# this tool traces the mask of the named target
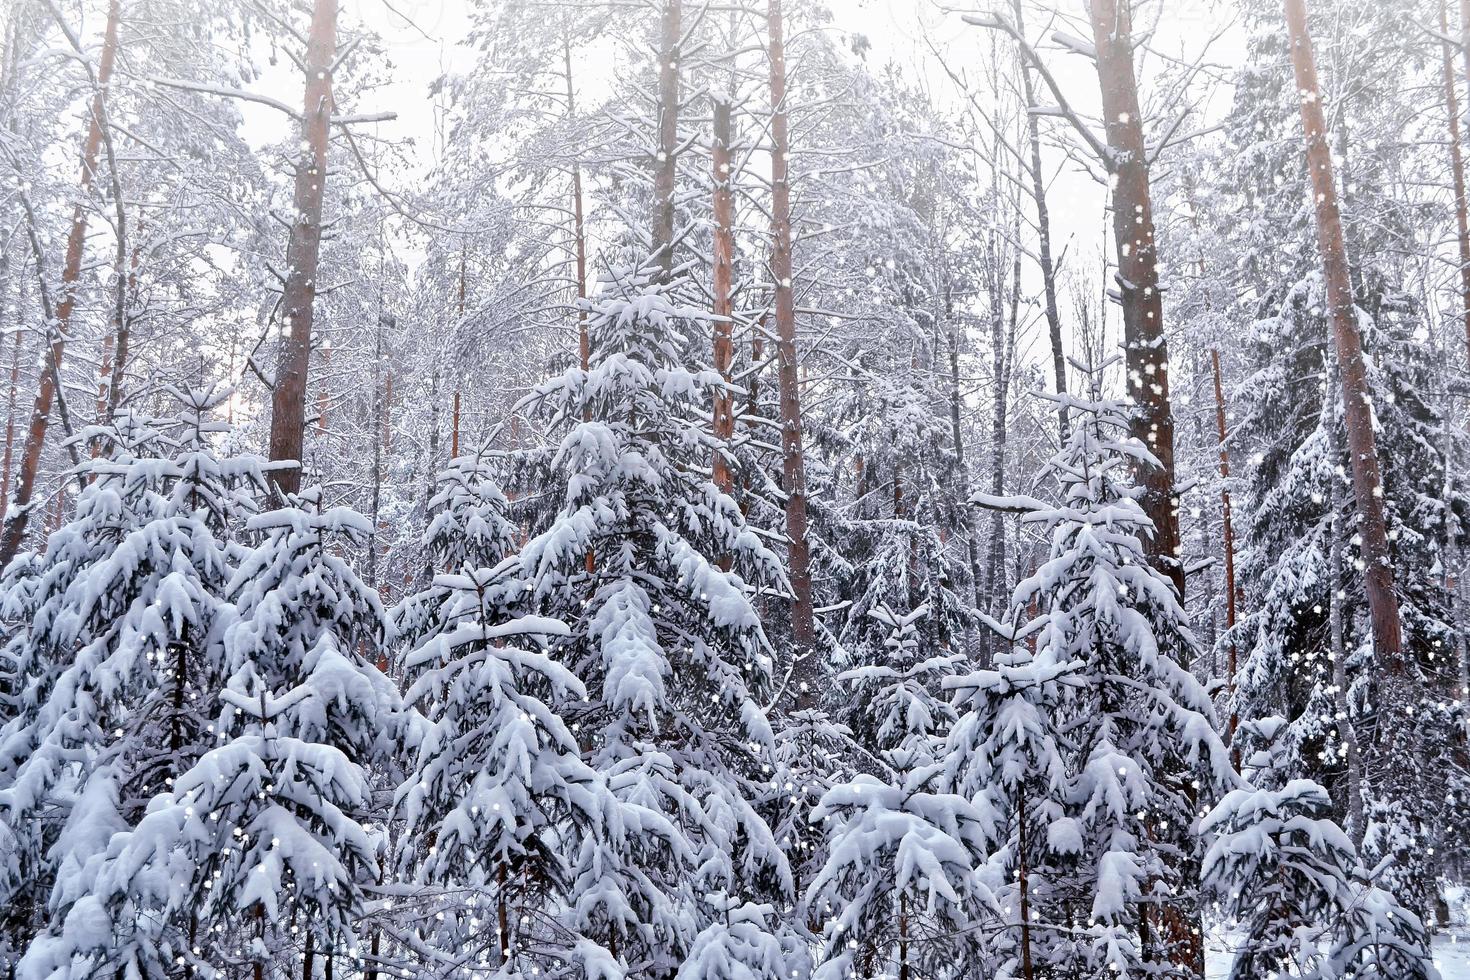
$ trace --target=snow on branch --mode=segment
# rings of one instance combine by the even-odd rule
[[[151,77],[144,80],[149,84],[214,96],[258,103],[280,111],[292,119],[300,121],[300,114],[282,102],[264,95],[237,88],[204,84],[181,79]]]
[[[1077,54],[1095,61],[1097,57],[1097,51],[1093,44],[1075,36],[1062,31],[1054,31],[1051,36],[1052,41],[1072,53]]]
[[[1070,105],[1055,78],[1034,48],[1009,21],[998,14],[992,13],[985,15],[962,14],[962,20],[968,24],[986,29],[1002,31],[1013,39],[1025,58],[1040,75],[1057,103],[1055,114],[1063,117],[1071,124],[1092,151],[1111,171],[1114,167],[1115,154],[1086,124]]]
[[[1035,498],[1025,495],[995,495],[983,492],[976,492],[970,496],[968,503],[989,510],[1011,513],[1032,513],[1039,510],[1051,510],[1049,505]]]

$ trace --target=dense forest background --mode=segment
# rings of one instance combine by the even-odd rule
[[[0,509],[0,960],[13,978],[764,978],[1431,977],[1465,909],[1470,785],[1465,546],[1470,510],[1470,248],[1463,109],[1470,100],[1470,4],[1463,0],[1008,0],[951,7],[921,0],[487,0],[399,5],[373,0],[0,0]]]

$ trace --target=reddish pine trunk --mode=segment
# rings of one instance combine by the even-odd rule
[[[3,463],[0,467],[0,519],[3,519],[8,504],[11,472],[20,371],[24,334],[18,327],[14,332],[14,340],[9,389],[7,400],[7,415]]]
[[[306,79],[301,139],[307,150],[296,171],[293,204],[295,212],[287,250],[288,273],[281,307],[288,333],[281,349],[272,398],[269,458],[273,461],[302,461],[307,383],[311,342],[331,114],[333,108],[331,71],[336,47],[337,0],[315,0],[306,54]],[[296,493],[301,488],[301,471],[300,467],[272,471],[270,478],[278,493]]]
[[[1447,42],[1443,47],[1443,75],[1450,140],[1451,158],[1455,198],[1461,283],[1462,315],[1466,332],[1467,356],[1470,356],[1470,210],[1467,206],[1466,176],[1461,139],[1458,102],[1455,89],[1455,76],[1451,46]],[[1441,33],[1447,37],[1449,31],[1446,13],[1442,0],[1439,11]]]
[[[331,347],[330,340],[324,336],[321,348],[321,371],[316,388],[317,404],[317,431],[318,437],[323,438],[327,435],[328,429],[329,399],[330,385],[329,381],[331,354]]]
[[[81,272],[87,224],[87,214],[83,205],[96,176],[98,154],[102,143],[106,106],[105,93],[113,71],[118,44],[120,0],[110,0],[104,38],[97,69],[97,87],[92,100],[87,131],[83,141],[79,201],[73,212],[62,274],[60,300],[56,308],[47,360],[40,373],[37,393],[16,479],[13,510],[7,510],[3,532],[0,536],[0,567],[6,566],[19,550],[25,534],[29,509],[53,404],[76,298],[77,283]]]
[[[672,273],[675,229],[675,190],[677,135],[680,89],[679,43],[681,38],[682,0],[665,0],[661,20],[662,30],[659,51],[659,94],[658,145],[654,182],[655,218],[653,233],[653,250],[661,278],[666,281]]]
[[[1213,348],[1211,352],[1216,410],[1216,420],[1219,443],[1219,470],[1222,481],[1221,492],[1226,599],[1227,629],[1234,631],[1238,614],[1238,595],[1235,572],[1235,558],[1232,504],[1228,486],[1231,471],[1227,444],[1227,424],[1219,352]],[[1236,768],[1240,769],[1240,750],[1232,742],[1238,725],[1238,712],[1234,699],[1238,661],[1237,648],[1233,637],[1228,648],[1227,687],[1231,701],[1228,736],[1232,743],[1232,755]]]
[[[713,149],[713,208],[715,225],[713,247],[713,312],[715,317],[713,343],[714,366],[729,384],[733,353],[733,307],[732,298],[734,251],[734,205],[731,181],[732,110],[729,101],[717,101],[714,106]],[[733,395],[722,388],[715,396],[713,410],[713,433],[717,442],[713,462],[713,478],[720,491],[729,494],[733,487],[733,480],[725,450],[734,433]]]
[[[1301,106],[1307,161],[1316,200],[1316,223],[1341,378],[1346,430],[1355,498],[1360,519],[1361,551],[1365,566],[1364,577],[1375,650],[1379,663],[1395,676],[1403,672],[1401,623],[1394,588],[1394,575],[1390,557],[1371,407],[1332,163],[1304,0],[1284,0],[1296,86],[1303,95]]]
[[[771,256],[777,332],[784,485],[788,543],[789,577],[793,595],[791,610],[793,640],[795,647],[791,682],[796,710],[814,709],[819,703],[820,668],[814,648],[814,618],[807,532],[806,486],[797,355],[793,283],[789,164],[790,142],[786,103],[786,68],[784,58],[782,0],[769,0],[768,15],[770,92],[772,112],[772,228],[773,244]]]
[[[451,458],[458,458],[460,451],[461,403],[461,395],[460,391],[455,391],[453,398],[452,420]]]
[[[1182,600],[1184,593],[1183,567],[1179,559],[1179,533],[1175,492],[1174,425],[1169,392],[1168,353],[1159,283],[1149,168],[1133,60],[1131,0],[1092,0],[1090,8],[1108,147],[1110,173],[1114,179],[1113,224],[1123,316],[1129,394],[1134,403],[1133,434],[1151,450],[1161,465],[1144,468],[1142,504],[1156,531],[1149,543],[1151,560],[1174,584]]]

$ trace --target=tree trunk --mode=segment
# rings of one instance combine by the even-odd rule
[[[784,55],[782,0],[768,0],[769,75],[772,116],[772,251],[771,256],[777,336],[784,483],[790,581],[793,597],[791,605],[792,637],[795,646],[791,682],[795,710],[815,709],[819,703],[821,668],[814,648],[815,630],[807,532],[806,484],[797,353],[793,282],[789,166],[790,141],[786,102],[786,69]]]
[[[664,0],[659,51],[658,112],[658,146],[655,164],[654,201],[653,253],[661,281],[667,281],[672,274],[675,230],[675,183],[678,142],[677,134],[680,92],[679,46],[682,28],[682,0]]]
[[[1329,621],[1335,710],[1338,715],[1337,723],[1346,751],[1346,832],[1356,848],[1361,846],[1366,827],[1362,793],[1361,756],[1350,709],[1346,668],[1347,653],[1344,632],[1343,587],[1343,537],[1341,523],[1343,504],[1340,480],[1334,475],[1329,503],[1331,508],[1330,539]],[[1330,392],[1327,396],[1329,419],[1327,427],[1329,459],[1338,459],[1342,450],[1338,440],[1338,401]],[[1338,374],[1334,359],[1331,374]]]
[[[333,105],[331,74],[336,46],[337,0],[315,0],[305,59],[305,90],[301,138],[307,152],[296,170],[293,202],[295,211],[287,249],[288,270],[282,305],[287,335],[281,349],[272,398],[269,458],[273,461],[302,461],[307,387],[320,242],[322,210],[327,173],[327,154]],[[271,471],[272,486],[281,494],[300,492],[302,467]]]
[[[948,321],[949,359],[949,388],[951,435],[955,457],[955,478],[959,484],[958,503],[963,512],[959,518],[969,525],[966,529],[966,543],[968,563],[972,580],[973,599],[975,610],[985,610],[985,597],[980,570],[978,544],[979,520],[968,503],[970,492],[970,477],[964,449],[962,418],[962,399],[959,371],[959,327],[947,300],[946,315]]]
[[[387,315],[380,310],[377,319],[372,370],[373,424],[372,453],[372,479],[370,493],[369,515],[371,528],[366,557],[366,578],[368,586],[378,589],[377,563],[379,540],[383,461],[387,440],[387,402],[382,376],[382,367],[385,362],[384,326]]]
[[[1360,521],[1361,551],[1365,566],[1364,576],[1376,656],[1391,675],[1403,674],[1402,633],[1386,531],[1381,480],[1367,382],[1331,158],[1304,0],[1284,0],[1296,86],[1302,96],[1301,105],[1307,160],[1315,195],[1319,252],[1323,266],[1341,383],[1354,493]]]
[[[330,393],[330,372],[332,348],[330,338],[324,329],[320,349],[321,358],[320,369],[316,390],[317,412],[317,437],[324,440],[328,432],[329,401]]]
[[[900,894],[899,926],[899,967],[898,980],[911,980],[912,975],[909,960],[909,946],[908,927],[909,919],[907,905],[907,896]]]
[[[1219,447],[1219,470],[1222,482],[1221,492],[1226,601],[1227,630],[1234,631],[1238,614],[1232,503],[1228,487],[1231,472],[1227,442],[1228,431],[1219,354],[1218,350],[1211,348],[1211,354]],[[1236,677],[1238,664],[1237,646],[1233,634],[1228,648],[1227,677],[1227,688],[1230,699],[1230,712],[1228,734],[1235,769],[1240,770],[1240,751],[1233,741],[1238,725],[1238,710],[1235,700]]]
[[[458,458],[460,454],[461,403],[461,392],[456,390],[453,397],[452,418],[451,458]]]
[[[1470,211],[1467,207],[1466,177],[1461,137],[1458,102],[1455,89],[1455,75],[1451,45],[1447,41],[1443,46],[1443,76],[1449,132],[1457,227],[1460,270],[1462,316],[1466,331],[1467,357],[1470,357]],[[1443,0],[1441,0],[1439,15],[1441,34],[1447,38],[1450,34]]]
[[[132,316],[129,310],[129,302],[136,302],[138,291],[138,272],[141,250],[140,239],[145,225],[140,219],[134,232],[135,237],[125,281],[120,279],[118,286],[119,292],[114,310],[112,360],[109,370],[103,369],[103,380],[106,385],[105,410],[99,412],[102,421],[108,421],[121,403],[123,383],[130,353],[130,331]]]
[[[576,294],[579,301],[585,301],[587,297],[586,284],[587,268],[583,194],[579,160],[574,156],[571,173],[572,183],[576,285]],[[580,365],[583,372],[590,368],[590,339],[587,326],[587,312],[580,304],[577,311]],[[568,117],[575,116],[575,90],[571,59],[569,37],[563,36],[564,67]],[[461,289],[461,307],[463,310],[463,283]]]
[[[733,315],[734,209],[731,167],[732,105],[722,98],[713,105],[713,211],[715,224],[713,242],[713,345],[714,365],[726,383],[730,383],[733,358]],[[733,479],[726,452],[734,433],[733,395],[727,388],[716,392],[713,409],[713,433],[716,443],[712,465],[714,483],[726,494],[732,493]]]
[[[108,403],[115,339],[115,331],[109,331],[103,338],[102,356],[100,360],[96,406],[96,420],[98,424],[105,424],[109,417]],[[95,459],[100,449],[100,442],[94,440],[92,450]]]
[[[53,324],[48,325],[50,344],[46,354],[47,361],[40,372],[37,392],[15,482],[14,506],[6,509],[3,532],[0,536],[0,568],[6,566],[19,550],[24,538],[37,474],[53,404],[58,396],[57,389],[83,261],[87,223],[86,199],[95,179],[106,114],[106,91],[113,71],[119,40],[120,0],[110,0],[86,134],[83,141],[78,201],[73,211],[61,280],[61,292]]]
[[[1034,980],[1034,970],[1031,944],[1029,883],[1026,826],[1027,822],[1026,803],[1026,788],[1023,782],[1019,788],[1018,805],[1018,876],[1021,944],[1022,948],[1022,977],[1026,980]]]
[[[1052,252],[1049,210],[1042,164],[1038,116],[1027,112],[1031,189],[1037,217],[1039,263],[1042,275],[1045,310],[1057,393],[1064,394],[1067,390],[1066,364],[1057,296],[1055,270]],[[1032,70],[1024,57],[1019,63],[1025,106],[1029,108],[1035,104]],[[1059,405],[1057,409],[1061,444],[1066,442],[1069,424],[1067,406]],[[1017,32],[1025,36],[1022,0],[1012,0]]]
[[[1108,166],[1114,181],[1112,218],[1118,266],[1117,278],[1122,308],[1129,395],[1135,406],[1133,433],[1154,455],[1160,465],[1143,467],[1143,508],[1155,527],[1149,546],[1151,561],[1173,582],[1182,602],[1185,584],[1180,556],[1174,456],[1174,426],[1169,389],[1169,360],[1158,274],[1149,167],[1133,61],[1131,0],[1091,0],[1090,9],[1109,155]]]
[[[499,887],[497,895],[497,914],[500,961],[502,965],[507,964],[511,953],[511,942],[509,932],[509,916],[506,897],[507,879],[507,874],[504,862],[501,862],[497,870]]]
[[[3,462],[0,468],[0,520],[4,517],[8,503],[15,431],[16,411],[24,335],[24,331],[17,326],[14,330],[14,339],[9,388],[7,400],[7,414]]]
[[[990,300],[993,385],[991,412],[991,431],[989,492],[997,497],[1004,493],[1006,448],[1009,368],[1003,307],[1005,286],[1000,266],[999,248],[995,246]],[[1003,512],[997,511],[992,514],[992,527],[986,571],[986,590],[990,607],[985,611],[993,617],[999,610],[998,605],[1005,601],[1002,595],[1006,561],[1006,542]],[[988,630],[984,666],[993,665],[997,647],[997,637]]]
[[[392,445],[391,412],[394,401],[394,374],[390,369],[386,376],[384,390],[384,401],[382,423],[383,452],[385,457],[391,455]],[[391,315],[388,319],[388,325],[392,327],[393,321]]]

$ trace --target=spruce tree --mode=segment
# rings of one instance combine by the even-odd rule
[[[1043,621],[1036,635],[1038,663],[1071,666],[1051,725],[1066,735],[1062,747],[1066,778],[1047,840],[1054,856],[1046,902],[1037,906],[1038,919],[1053,923],[1075,923],[1070,939],[1055,954],[1091,973],[1132,975],[1150,962],[1190,963],[1200,952],[1197,821],[1203,803],[1232,785],[1234,777],[1208,695],[1186,666],[1198,651],[1171,583],[1147,563],[1143,538],[1152,531],[1132,478],[1137,468],[1155,464],[1147,448],[1129,435],[1129,405],[1099,395],[1103,366],[1088,371],[1091,397],[1043,396],[1066,403],[1072,425],[1067,441],[1039,475],[1057,484],[1055,504],[1031,498],[976,495],[977,503],[1016,512],[1050,538],[1050,556],[1016,590],[1012,603],[1017,622],[1033,604]]]
[[[932,758],[943,735],[953,722],[954,712],[943,693],[944,684],[963,657],[928,648],[922,628],[931,611],[925,605],[901,615],[884,604],[870,610],[869,616],[888,630],[881,655],[874,656],[870,664],[840,673],[835,680],[850,691],[852,730],[860,745],[876,756],[895,748],[906,748]]]
[[[944,687],[954,691],[959,719],[948,734],[945,747],[945,784],[975,804],[981,812],[991,875],[997,880],[996,895],[1005,928],[998,933],[996,964],[1001,976],[1033,977],[1067,964],[1066,941],[1036,916],[1053,908],[1052,873],[1080,844],[1066,806],[1070,778],[1064,753],[1066,742],[1058,728],[1063,689],[1078,662],[1060,663],[1033,655],[1017,634],[1035,631],[1041,620],[1018,629],[1012,624],[993,626],[1012,646],[1009,652],[997,655],[993,668],[947,679]]]
[[[1289,775],[1297,766],[1286,719],[1275,717],[1247,722],[1238,737],[1254,748],[1246,763],[1252,785],[1230,791],[1201,823],[1201,831],[1214,836],[1202,866],[1204,885],[1230,919],[1236,950],[1228,980],[1264,980],[1286,974],[1323,980],[1374,977],[1430,978],[1439,976],[1431,961],[1428,935],[1419,918],[1399,905],[1389,891],[1369,882],[1352,842],[1332,818],[1333,802],[1324,788],[1310,780]]]
[[[58,616],[38,621],[36,640],[51,645],[55,674],[33,714],[19,716],[12,737],[33,746],[0,797],[7,840],[19,849],[9,868],[24,869],[49,891],[42,931],[28,946],[20,975],[79,978],[114,968],[160,977],[179,957],[192,958],[184,924],[164,913],[177,910],[180,897],[168,848],[153,851],[150,863],[117,865],[125,839],[169,797],[214,739],[216,694],[229,674],[225,635],[235,616],[226,596],[235,556],[232,537],[264,491],[264,464],[257,456],[218,457],[211,445],[228,426],[207,417],[230,396],[228,388],[169,389],[180,410],[177,418],[142,422],[127,414],[99,434],[112,449],[82,467],[96,476],[79,501],[76,517],[47,550],[81,559],[92,548],[111,545],[88,561],[38,564],[47,580],[35,596],[60,595]],[[55,834],[53,846],[29,861],[20,856]]]
[[[433,585],[446,594],[440,631],[424,639],[406,655],[405,668],[414,681],[405,696],[428,720],[396,796],[403,823],[400,863],[417,881],[442,887],[448,897],[432,904],[436,942],[510,969],[554,975],[567,947],[581,938],[560,928],[553,911],[571,902],[569,857],[608,804],[602,784],[581,757],[576,739],[548,702],[565,703],[587,698],[581,682],[547,653],[548,638],[566,636],[568,627],[556,620],[505,616],[488,597],[494,581],[492,569],[464,567],[459,574],[437,576]]]
[[[784,579],[775,556],[746,525],[736,504],[710,481],[708,466],[716,445],[704,425],[720,375],[688,366],[703,314],[677,304],[681,279],[658,285],[636,271],[614,275],[587,309],[592,348],[589,369],[572,368],[540,387],[529,400],[559,439],[555,465],[567,483],[564,501],[556,518],[503,569],[493,599],[566,622],[570,633],[553,644],[553,655],[584,684],[589,700],[559,706],[619,807],[610,809],[573,861],[576,900],[570,926],[602,943],[626,964],[646,963],[651,976],[675,968],[714,913],[703,897],[714,892],[789,900],[792,883],[788,862],[755,804],[774,737],[763,706],[778,693],[773,653],[754,605],[758,591],[779,588]]]

